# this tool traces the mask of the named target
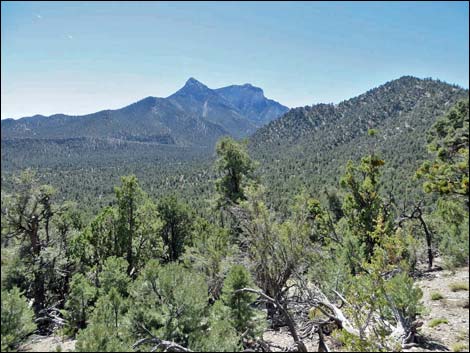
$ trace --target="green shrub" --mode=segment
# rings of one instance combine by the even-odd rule
[[[237,331],[240,334],[247,332],[248,336],[256,336],[259,332],[259,318],[257,314],[257,310],[251,306],[256,299],[258,295],[247,292],[236,292],[243,288],[253,288],[254,285],[249,272],[241,265],[234,265],[230,270],[224,282],[221,298],[222,302],[228,307],[230,308],[230,320]]]
[[[190,344],[191,348],[195,351],[208,352],[234,352],[241,351],[240,336],[227,318],[230,316],[230,309],[227,307],[219,300],[211,307],[209,318],[209,328],[202,334],[197,336]]]
[[[162,339],[173,341],[186,347],[191,339],[203,333],[208,303],[208,289],[203,276],[193,272],[174,262],[163,266],[155,259],[148,263],[132,286],[130,292],[130,302],[132,303],[129,314],[129,319],[132,333],[141,337],[147,337],[149,332]]]
[[[127,295],[127,288],[131,278],[127,274],[128,262],[124,258],[111,256],[105,260],[102,271],[99,275],[100,289],[101,293],[106,294],[113,288],[117,290],[119,294],[124,296]]]
[[[10,351],[15,349],[27,335],[31,334],[36,329],[36,325],[34,323],[34,314],[32,309],[28,305],[24,296],[20,292],[18,288],[15,287],[11,290],[1,292],[1,351]]]
[[[80,330],[77,336],[76,351],[79,352],[125,352],[130,351],[130,347],[124,346],[117,336],[113,334],[109,327],[102,323],[98,323],[84,330]]]
[[[435,293],[431,293],[431,300],[440,300],[444,298],[445,297],[441,294],[437,292],[433,292]]]
[[[91,310],[91,303],[95,297],[96,291],[87,278],[83,274],[77,273],[72,277],[69,294],[65,307],[65,317],[67,320],[66,332],[70,334],[75,334],[80,329],[84,328]]]
[[[439,326],[441,324],[448,324],[448,320],[444,318],[438,318],[431,320],[428,325],[429,327],[433,328]]]
[[[221,293],[224,277],[229,260],[229,256],[237,249],[231,247],[229,240],[229,233],[228,229],[220,227],[200,217],[194,224],[194,228],[192,234],[192,246],[187,248],[183,255],[184,263],[195,271],[205,275],[209,289],[209,293],[214,300],[219,298]]]
[[[397,310],[406,318],[412,321],[416,318],[416,316],[424,311],[424,308],[421,301],[423,294],[421,289],[415,285],[412,278],[405,273],[400,273],[388,281],[387,288]]]
[[[438,239],[439,245],[439,249],[443,256],[445,266],[451,269],[462,266],[468,265],[469,259],[469,218],[468,213],[462,205],[454,200],[449,200],[439,199],[437,210],[434,215],[435,219],[435,226],[440,239]]]
[[[163,222],[163,225],[160,232],[161,237],[165,246],[165,253],[163,256],[165,262],[170,262],[178,260],[180,256],[184,253],[185,247],[190,244],[192,224],[193,217],[189,208],[186,204],[180,201],[176,196],[172,195],[161,199],[157,206],[158,212]]]
[[[120,296],[117,289],[113,287],[108,294],[100,297],[97,302],[89,323],[86,329],[80,331],[77,337],[77,342],[76,347],[77,351],[90,352],[96,351],[101,352],[126,351],[130,351],[129,335],[127,327],[124,325],[127,306],[125,299]]]

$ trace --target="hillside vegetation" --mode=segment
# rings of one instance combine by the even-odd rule
[[[293,109],[279,119],[260,129],[250,139],[250,150],[254,159],[260,161],[260,174],[267,176],[265,180],[269,186],[270,200],[280,208],[284,207],[292,195],[304,189],[316,193],[326,188],[335,190],[348,160],[358,161],[360,157],[372,151],[380,154],[386,162],[383,169],[383,193],[391,193],[401,202],[418,197],[419,183],[413,180],[414,173],[423,160],[428,159],[426,148],[427,134],[435,120],[459,100],[468,97],[468,91],[439,81],[406,76],[373,89],[357,97],[342,102],[337,105],[329,104],[321,104]],[[377,129],[375,138],[369,138],[368,129]]]
[[[2,186],[1,351],[16,351],[30,334],[61,335],[76,340],[75,351],[308,351],[397,351],[430,347],[429,330],[452,322],[447,318],[428,314],[417,279],[440,270],[435,261],[451,270],[469,265],[469,92],[440,82],[403,77],[336,106],[324,105],[295,109],[258,131],[247,143],[225,136],[216,143],[215,150],[162,147],[147,142],[82,139],[42,144],[42,140],[14,142],[2,140],[2,159],[8,160],[9,170],[1,173],[8,183]],[[264,338],[266,332],[282,328],[292,339],[282,346]],[[30,141],[45,152],[51,147],[60,158],[48,160],[36,152],[26,157]],[[468,291],[461,282],[449,284],[451,292]],[[134,167],[144,174],[144,178],[124,174]],[[61,193],[44,182],[48,179],[62,187]],[[34,162],[37,170],[17,171]],[[106,189],[106,204],[96,204]],[[63,198],[72,194],[79,203]],[[118,184],[109,181],[120,176]],[[294,174],[299,184],[291,182]],[[406,203],[397,203],[406,196]]]

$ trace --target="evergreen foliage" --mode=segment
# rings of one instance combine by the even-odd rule
[[[423,189],[429,193],[434,193],[441,196],[437,203],[438,207],[434,213],[435,219],[435,225],[440,235],[440,249],[446,258],[447,264],[451,267],[468,264],[469,258],[469,213],[469,142],[469,102],[468,99],[459,102],[433,125],[428,138],[428,150],[435,155],[435,159],[431,161],[425,161],[416,173],[419,178],[424,178]]]
[[[80,273],[76,273],[71,279],[70,288],[70,292],[65,305],[65,316],[67,320],[67,328],[69,332],[73,334],[77,332],[77,331],[86,327],[87,321],[92,310],[92,303],[96,296],[96,289],[84,275]]]
[[[100,289],[104,294],[108,294],[112,289],[116,290],[119,295],[123,296],[127,295],[128,286],[130,282],[130,278],[126,272],[128,267],[128,263],[125,259],[112,256],[106,259],[102,270],[99,274],[99,279]]]
[[[1,351],[14,351],[23,340],[36,329],[36,325],[34,323],[34,312],[29,306],[25,297],[20,292],[16,287],[11,290],[1,292]]]
[[[101,296],[96,303],[95,307],[88,326],[84,330],[80,331],[77,337],[76,349],[80,352],[89,352],[93,351],[98,352],[122,352],[130,350],[129,337],[128,329],[125,324],[125,314],[127,310],[127,302],[119,293],[117,289],[113,286],[108,294]]]
[[[246,288],[253,288],[254,284],[248,271],[241,265],[234,265],[227,274],[222,291],[221,300],[230,310],[229,316],[233,326],[237,330],[240,335],[243,334],[250,336],[256,336],[259,324],[257,316],[256,310],[251,306],[256,299],[256,295],[252,293],[242,292],[236,292],[239,290]]]
[[[460,101],[432,126],[429,138],[428,150],[436,155],[434,162],[425,162],[419,170],[417,175],[427,179],[423,185],[426,192],[436,192],[442,195],[454,195],[459,196],[465,201],[468,208],[469,188],[469,167],[468,163],[469,155],[469,99]]]
[[[194,224],[192,236],[192,246],[187,248],[184,255],[184,262],[195,271],[205,275],[210,294],[213,300],[219,298],[221,292],[226,271],[233,257],[237,252],[237,248],[232,246],[229,240],[229,231],[225,228],[220,227],[200,217]]]
[[[216,182],[216,188],[220,196],[220,205],[222,206],[229,202],[237,203],[245,199],[244,187],[251,178],[254,170],[254,165],[247,152],[245,146],[236,142],[231,137],[226,137],[217,142],[216,151],[218,158],[215,163],[217,172],[222,175]]]
[[[219,307],[219,301],[211,309],[211,314],[209,320],[209,327],[208,332],[195,339],[193,339],[190,345],[195,351],[208,352],[233,352],[240,351],[242,347],[238,333],[227,318],[229,314],[227,309],[223,311],[224,307]]]
[[[162,199],[157,207],[160,216],[163,222],[163,225],[161,229],[161,235],[165,248],[164,260],[169,262],[178,260],[182,254],[186,245],[190,245],[192,225],[192,216],[187,206],[179,201],[175,196],[170,196]]]
[[[132,331],[136,338],[148,337],[149,333],[162,339],[176,342],[185,346],[193,339],[200,335],[203,331],[204,320],[208,302],[208,290],[203,277],[186,269],[182,265],[175,263],[170,263],[164,266],[160,265],[157,261],[151,259],[132,286],[130,300],[133,304],[130,309],[129,318]]]

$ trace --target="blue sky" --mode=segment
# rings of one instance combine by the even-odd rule
[[[37,114],[49,115],[54,113],[81,114],[122,107],[147,96],[166,97],[181,87],[189,77],[194,77],[212,88],[235,84],[251,83],[264,89],[266,96],[292,107],[324,102],[338,102],[355,96],[381,84],[404,75],[436,78],[468,88],[469,82],[469,11],[467,2],[272,2],[213,2],[209,3],[139,2],[1,2],[1,118],[16,118]]]

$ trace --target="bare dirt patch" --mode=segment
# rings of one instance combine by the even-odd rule
[[[75,350],[75,345],[76,341],[67,338],[63,339],[61,337],[53,335],[54,336],[47,336],[33,335],[28,339],[26,343],[21,346],[17,351],[26,352],[54,352],[58,351],[67,352],[71,352]]]
[[[451,351],[459,345],[465,351],[469,351],[469,311],[468,307],[469,299],[469,294],[468,290],[451,291],[452,285],[458,283],[469,283],[469,268],[465,267],[452,271],[444,270],[427,273],[425,278],[418,280],[417,283],[423,292],[423,302],[428,312],[421,317],[424,323],[421,332],[426,339],[426,343],[422,346],[413,348],[408,351]],[[434,327],[429,326],[432,321],[436,322],[446,320],[448,323],[441,323]],[[433,300],[432,297],[436,297],[435,293],[439,293],[443,299]]]

